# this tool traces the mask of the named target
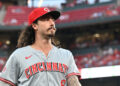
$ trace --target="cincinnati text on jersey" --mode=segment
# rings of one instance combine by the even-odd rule
[[[39,72],[48,71],[55,72],[59,72],[66,73],[66,72],[68,69],[67,65],[59,63],[49,62],[40,62],[35,64],[31,66],[30,66],[27,68],[25,70],[26,77],[29,79],[31,76]]]

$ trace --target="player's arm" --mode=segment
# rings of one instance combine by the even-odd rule
[[[79,78],[75,75],[71,75],[73,76],[68,77],[67,82],[68,86],[82,86],[78,79]]]
[[[4,82],[0,81],[0,86],[12,86]]]

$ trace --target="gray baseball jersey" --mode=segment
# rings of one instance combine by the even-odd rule
[[[80,75],[79,71],[77,67],[73,58],[73,56],[71,52],[67,50],[60,48],[58,48],[54,46],[49,53],[47,57],[44,54],[44,53],[38,50],[34,49],[30,46],[26,46],[26,47],[16,49],[10,57],[7,62],[1,74],[0,75],[0,80],[5,82],[13,86],[17,86],[15,85],[22,86],[67,86],[66,79],[68,77],[72,75]]]

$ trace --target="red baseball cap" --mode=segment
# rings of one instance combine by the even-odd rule
[[[49,11],[51,10],[45,7],[40,7],[42,8],[37,8],[32,11],[29,15],[28,18],[28,22],[30,26],[36,19],[37,19],[42,16],[46,14],[50,14],[55,20],[59,18],[60,14],[60,12],[58,11]]]

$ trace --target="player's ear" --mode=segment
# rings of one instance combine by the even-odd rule
[[[38,29],[38,25],[36,23],[32,23],[32,28],[37,31]]]

